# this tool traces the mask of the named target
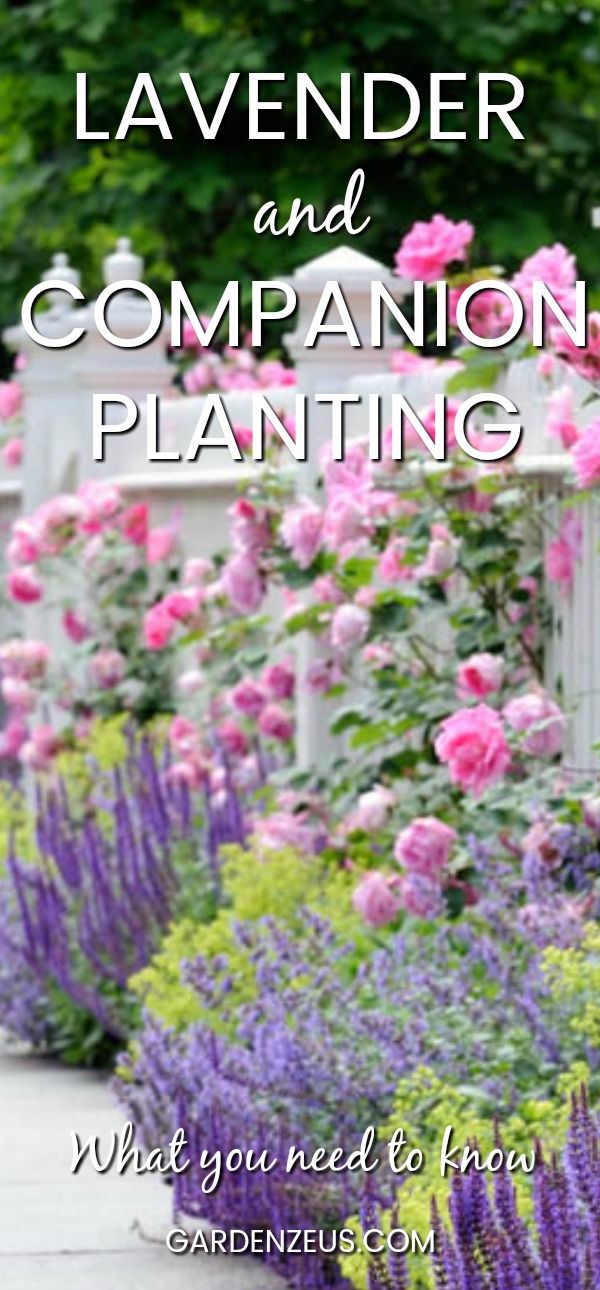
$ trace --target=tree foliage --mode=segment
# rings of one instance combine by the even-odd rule
[[[210,307],[228,279],[279,276],[307,257],[330,248],[331,237],[300,232],[292,239],[255,235],[252,221],[259,205],[272,197],[286,213],[293,195],[315,203],[322,216],[342,195],[353,168],[363,166],[367,179],[361,212],[372,219],[360,249],[390,258],[401,232],[415,218],[428,218],[436,209],[475,220],[493,249],[512,267],[516,227],[520,252],[559,238],[573,246],[586,276],[600,275],[600,243],[589,228],[590,207],[599,199],[598,134],[600,126],[598,0],[581,5],[558,0],[387,0],[261,0],[260,4],[215,0],[143,3],[139,0],[25,0],[21,4],[0,0],[0,324],[14,320],[22,296],[45,268],[51,252],[65,248],[83,273],[87,291],[97,288],[99,261],[118,234],[130,234],[148,261],[149,280],[160,289],[172,276],[182,277],[200,308]],[[309,140],[299,143],[294,136],[294,74],[305,69],[335,105],[341,69],[355,73],[357,89],[364,71],[399,71],[416,83],[426,108],[431,71],[466,70],[467,142],[430,142],[427,109],[414,133],[396,141],[364,143],[358,109],[351,142],[341,142],[316,110],[309,118]],[[90,126],[115,132],[138,70],[153,73],[175,138],[163,142],[157,129],[134,128],[125,142],[77,142],[75,135],[75,71],[89,72]],[[510,71],[525,80],[527,93],[518,118],[526,140],[516,143],[497,122],[488,141],[477,140],[476,73],[481,70]],[[285,142],[248,142],[246,73],[285,70]],[[229,70],[240,70],[243,78],[215,143],[203,141],[178,77],[181,70],[191,72],[204,104],[215,105]],[[399,101],[396,90],[382,104],[381,124],[397,125]]]

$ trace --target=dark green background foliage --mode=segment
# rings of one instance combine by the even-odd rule
[[[333,243],[327,236],[257,237],[251,225],[259,203],[274,197],[285,210],[294,194],[316,203],[321,213],[341,198],[351,171],[364,166],[368,180],[361,213],[373,219],[359,246],[389,260],[402,233],[415,217],[427,218],[439,208],[453,217],[470,217],[480,231],[478,257],[510,266],[540,243],[562,239],[574,249],[590,285],[600,281],[600,235],[589,230],[590,207],[600,199],[600,5],[594,0],[582,7],[557,0],[255,0],[204,0],[201,4],[132,0],[39,0],[12,4],[0,0],[0,324],[15,319],[24,293],[44,269],[52,251],[65,248],[82,271],[87,292],[97,287],[98,262],[117,234],[130,233],[148,262],[149,280],[159,288],[175,276],[182,277],[200,310],[211,305],[227,279],[277,276]],[[511,71],[525,80],[528,94],[517,118],[527,141],[514,142],[497,122],[489,142],[433,143],[428,140],[428,112],[409,139],[364,144],[358,111],[352,141],[341,143],[316,111],[307,143],[294,139],[294,82],[287,87],[286,142],[247,142],[246,92],[237,93],[215,144],[203,141],[177,75],[181,69],[192,73],[204,104],[216,101],[229,70],[308,71],[324,93],[338,84],[339,71],[399,71],[415,81],[426,103],[429,72],[459,70],[468,72],[469,129],[476,131],[476,71]],[[86,143],[75,140],[75,70],[90,73],[90,128],[116,130],[137,71],[153,73],[175,137],[164,143],[157,130],[134,129],[126,142]]]

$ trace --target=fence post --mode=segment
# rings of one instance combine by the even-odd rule
[[[404,293],[403,283],[385,266],[350,247],[345,246],[312,260],[299,268],[291,280],[298,297],[298,322],[295,332],[285,338],[286,347],[296,367],[299,393],[307,396],[307,461],[298,465],[298,493],[310,497],[315,495],[320,471],[321,449],[330,441],[331,407],[315,402],[315,394],[344,394],[358,378],[378,377],[386,372],[385,342],[389,339],[386,331],[383,345],[375,349],[370,343],[371,321],[371,283],[379,279],[397,299]],[[323,760],[333,753],[335,745],[329,735],[327,701],[311,693],[301,682],[297,706],[297,754],[302,768]],[[352,347],[346,334],[324,333],[311,349],[304,344],[319,298],[329,282],[338,282],[361,341],[361,347]],[[317,642],[306,635],[298,646],[298,664],[300,683],[311,663],[320,657],[321,649]],[[366,423],[366,407],[349,405],[346,417],[349,436]],[[332,321],[339,321],[334,303],[332,307]]]
[[[101,335],[93,321],[93,305],[89,305],[88,332],[76,360],[76,373],[81,393],[83,414],[79,461],[79,479],[101,475],[115,476],[142,471],[146,462],[145,407],[148,394],[162,398],[168,394],[172,383],[173,371],[167,356],[168,315],[164,312],[161,329],[150,341],[139,347],[122,348],[112,345]],[[105,462],[93,462],[91,431],[93,394],[108,396],[121,394],[132,398],[140,409],[140,429],[107,439]],[[123,290],[113,297],[106,311],[111,331],[120,338],[133,339],[143,334],[150,320],[150,303],[132,290]],[[114,251],[103,261],[103,279],[106,287],[121,281],[143,282],[144,260],[132,251],[130,238],[119,238]],[[119,405],[106,405],[105,423],[122,421],[125,409]]]

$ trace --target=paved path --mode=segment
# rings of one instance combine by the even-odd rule
[[[71,1147],[70,1132],[74,1128],[85,1141],[90,1134],[109,1135],[122,1121],[105,1081],[93,1074],[59,1068],[47,1060],[5,1051],[0,1045],[0,1285],[3,1290],[141,1290],[252,1290],[281,1290],[282,1282],[270,1275],[258,1261],[237,1257],[193,1255],[177,1257],[168,1251],[163,1240],[171,1222],[169,1191],[155,1176],[99,1175],[84,1165],[77,1177],[70,1174]]]

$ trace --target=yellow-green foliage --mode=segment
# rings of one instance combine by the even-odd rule
[[[600,928],[595,925],[588,925],[582,942],[576,947],[562,950],[555,947],[548,948],[544,955],[544,969],[550,984],[553,996],[559,1002],[567,1005],[572,1013],[570,1020],[574,1031],[585,1038],[596,1047],[600,1047]]]
[[[219,1031],[226,1031],[237,1005],[254,997],[254,970],[247,953],[234,939],[233,924],[241,921],[253,923],[271,915],[300,931],[305,908],[313,909],[331,921],[342,938],[360,945],[368,934],[352,911],[351,894],[354,880],[347,872],[325,868],[317,858],[307,858],[290,849],[257,854],[239,847],[224,848],[223,879],[226,905],[211,923],[199,924],[187,919],[172,926],[150,965],[132,980],[132,987],[149,1009],[167,1024],[182,1028],[201,1018],[207,1020]],[[200,955],[210,959],[222,954],[229,956],[226,971],[233,984],[227,996],[228,1010],[205,1008],[195,992],[182,981],[181,970],[182,961],[189,961]]]
[[[32,860],[36,853],[35,838],[33,817],[26,804],[23,794],[3,783],[0,787],[0,874],[8,857],[11,840],[15,855],[22,860]]]
[[[399,1221],[403,1229],[417,1231],[423,1239],[429,1233],[431,1200],[435,1197],[444,1215],[450,1180],[440,1175],[440,1152],[446,1127],[452,1125],[454,1129],[453,1146],[463,1148],[476,1140],[483,1156],[494,1147],[495,1127],[492,1117],[474,1112],[472,1092],[448,1085],[436,1077],[431,1069],[422,1067],[399,1083],[391,1116],[380,1132],[380,1158],[385,1159],[385,1146],[398,1128],[403,1127],[409,1147],[419,1147],[424,1153],[424,1167],[418,1174],[404,1175],[399,1195]],[[589,1079],[589,1070],[582,1062],[571,1068],[559,1081],[557,1097],[543,1101],[526,1101],[500,1126],[502,1140],[506,1150],[530,1153],[536,1140],[546,1141],[553,1150],[560,1149],[566,1135],[569,1112],[569,1095]],[[415,1254],[410,1256],[410,1273],[412,1290],[429,1290],[433,1283],[427,1257]],[[366,1290],[366,1257],[358,1253],[341,1259],[342,1270],[359,1290]],[[518,1191],[520,1212],[526,1220],[531,1216],[532,1208],[528,1177],[516,1170],[511,1176]],[[392,1214],[382,1215],[381,1227],[386,1231],[393,1226]],[[353,1217],[347,1225],[360,1232],[359,1220]]]

